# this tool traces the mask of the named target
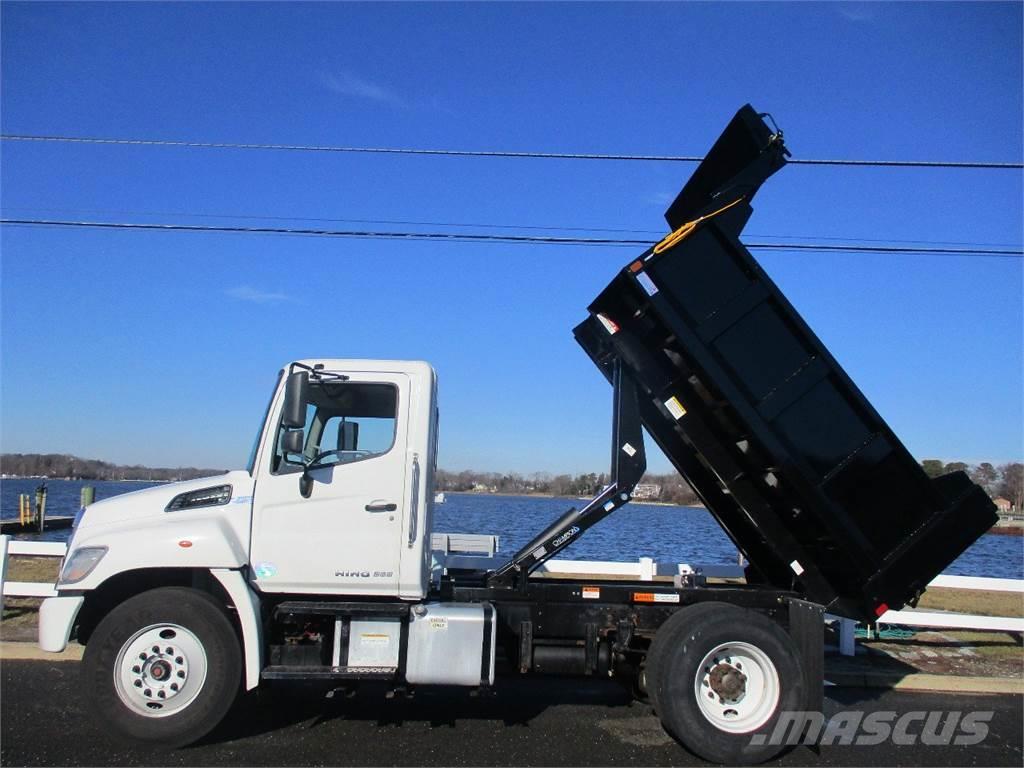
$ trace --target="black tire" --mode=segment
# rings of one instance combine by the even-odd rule
[[[103,619],[92,634],[83,656],[83,680],[90,705],[103,722],[131,740],[177,748],[198,740],[215,727],[228,712],[240,689],[242,666],[239,638],[223,606],[207,593],[181,587],[167,587],[144,592],[122,603]],[[146,643],[155,638],[149,660],[142,660],[142,654],[127,655],[128,648]],[[142,698],[147,689],[153,698]]]
[[[694,754],[713,762],[734,765],[752,765],[766,761],[786,749],[786,744],[753,743],[754,735],[771,736],[781,713],[806,710],[807,692],[797,647],[782,628],[762,614],[723,603],[703,603],[677,612],[659,631],[652,649],[656,654],[654,661],[653,697],[658,715],[667,732]],[[762,701],[761,715],[750,715],[752,728],[736,732],[728,730],[705,713],[697,699],[698,674],[707,655],[722,645],[741,644],[762,654],[776,674],[775,696],[766,694],[748,701]],[[743,696],[755,696],[750,668],[743,670],[749,678]],[[722,704],[720,708],[734,712],[741,708]],[[710,663],[700,674],[703,679],[711,667]]]
[[[710,611],[721,610],[726,604],[713,602],[695,604],[681,609],[672,614],[659,628],[651,644],[645,660],[643,674],[647,696],[655,712],[659,712],[658,697],[658,685],[661,677],[660,670],[664,657],[673,647],[676,628],[683,624],[698,621],[700,616]]]

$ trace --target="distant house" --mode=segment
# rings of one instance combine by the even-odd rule
[[[633,494],[633,498],[637,500],[656,499],[661,495],[661,486],[657,484],[638,484],[634,489]]]
[[[1002,497],[998,497],[992,500],[997,508],[998,513],[1003,514],[1008,514],[1012,508],[1012,503],[1008,500]]]

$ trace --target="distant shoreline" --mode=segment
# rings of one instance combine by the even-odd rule
[[[437,491],[441,493],[456,495],[475,496],[523,497],[562,499],[569,501],[575,501],[590,500],[586,497],[570,496],[539,492],[523,492],[519,493],[480,491]],[[631,499],[630,504],[674,507],[679,506],[706,509],[704,505],[698,501],[688,504],[676,504],[671,502],[651,501]]]
[[[149,482],[158,483],[179,482],[174,480],[147,478],[106,478],[84,477],[68,477],[62,476],[58,477],[41,475],[13,475],[5,474],[0,476],[0,480],[32,480],[78,482]]]

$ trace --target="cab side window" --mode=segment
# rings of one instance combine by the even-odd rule
[[[303,461],[308,462],[319,456],[321,465],[346,464],[367,460],[388,453],[394,445],[396,430],[398,406],[397,388],[393,384],[327,381],[321,382],[311,381],[309,389],[304,449],[302,455],[284,453],[280,444],[284,429],[279,429],[273,469],[274,473],[287,473],[301,470]]]

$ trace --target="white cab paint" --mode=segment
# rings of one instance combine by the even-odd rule
[[[349,383],[380,383],[395,386],[398,396],[394,441],[387,453],[351,463],[323,467],[310,473],[314,481],[309,499],[301,497],[298,472],[275,474],[272,464],[284,400],[283,381],[272,404],[256,464],[250,571],[256,590],[269,593],[361,595],[421,599],[429,587],[429,540],[433,502],[434,449],[436,444],[436,377],[431,367],[424,362],[344,360],[304,360],[303,366],[322,365],[325,372],[345,374]],[[367,509],[393,504],[394,510]]]
[[[260,671],[263,665],[263,641],[262,624],[260,618],[260,600],[258,595],[251,590],[240,572],[235,570],[212,569],[211,573],[223,585],[235,608],[242,634],[246,690],[252,690],[258,686],[260,679]]]
[[[92,590],[117,573],[144,568],[242,568],[247,562],[253,481],[247,471],[234,471],[217,476],[157,486],[99,501],[88,507],[68,543],[69,557],[77,548],[102,546],[109,550],[86,578],[72,584],[57,583],[57,590]],[[228,504],[178,511],[165,511],[169,502],[178,494],[220,485],[232,485],[232,496]]]
[[[84,597],[78,596],[54,597],[44,600],[40,608],[38,619],[38,638],[40,648],[45,651],[57,653],[64,651],[66,647],[76,618],[79,610],[84,601]]]

